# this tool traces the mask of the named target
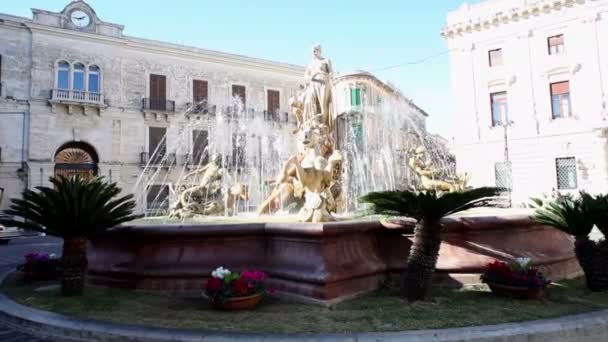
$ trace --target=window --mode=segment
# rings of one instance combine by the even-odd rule
[[[150,161],[149,160],[150,164],[159,164],[162,160],[166,154],[166,127],[148,127],[148,149]]]
[[[166,110],[167,106],[166,95],[166,77],[163,75],[150,74],[150,109],[162,110]]]
[[[169,187],[166,185],[150,185],[147,192],[146,199],[146,208],[150,211],[159,211],[159,214],[169,209]]]
[[[237,85],[232,85],[232,97],[236,99],[241,103],[243,108],[246,108],[246,88],[245,86]]]
[[[88,80],[88,90],[89,92],[98,93],[100,92],[100,70],[98,66],[91,66],[89,67]]]
[[[491,50],[488,52],[489,58],[489,66],[492,67],[499,66],[503,65],[503,62],[502,49],[494,49],[496,50]]]
[[[363,123],[361,122],[355,122],[357,123],[353,123],[352,130],[353,128],[353,138],[357,149],[362,150],[363,148],[363,136],[364,138]]]
[[[208,144],[208,130],[192,130],[192,141],[193,139],[192,148],[192,164],[197,165],[204,165],[208,163],[208,154],[207,150]]]
[[[493,127],[500,126],[508,122],[508,117],[507,92],[498,92],[490,94],[491,98],[492,124]]]
[[[57,89],[70,90],[69,79],[70,66],[68,62],[62,61],[58,63],[57,80]]]
[[[235,171],[235,169],[239,171],[244,168],[245,162],[244,147],[246,143],[246,136],[244,133],[238,134],[233,132],[232,139],[232,154],[231,169]]]
[[[352,88],[351,91],[351,106],[357,106],[361,105],[361,89],[357,88]]]
[[[206,81],[198,80],[194,80],[193,83],[193,101],[195,104],[200,102],[203,101],[207,102],[208,98],[208,82]]]
[[[563,33],[562,35],[558,35],[554,36],[548,38],[548,49],[549,55],[553,55],[563,53],[565,49],[564,40],[564,38]]]
[[[552,115],[553,119],[571,116],[571,103],[570,98],[569,81],[553,83],[550,86],[551,97]]]
[[[557,186],[558,190],[568,190],[577,189],[578,186],[577,181],[577,175],[576,160],[573,156],[568,158],[557,158],[556,161]]]
[[[279,112],[280,108],[280,92],[275,90],[267,90],[267,110],[269,114],[276,114]]]
[[[78,63],[74,65],[73,74],[73,90],[81,91],[85,91],[85,67],[82,63]]]
[[[512,170],[510,162],[499,162],[495,164],[494,168],[495,174],[495,186],[501,188],[507,189],[511,189],[512,185]]]

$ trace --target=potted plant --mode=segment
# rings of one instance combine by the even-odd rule
[[[240,273],[232,272],[224,267],[219,267],[212,272],[212,276],[208,280],[205,287],[205,294],[212,306],[218,309],[227,310],[245,310],[254,308],[261,300],[265,293],[274,293],[273,289],[266,289],[264,282],[267,278],[266,273],[253,269],[244,271]]]
[[[599,195],[593,196],[585,192],[580,192],[578,197],[560,194],[554,199],[542,200],[534,197],[532,207],[536,209],[532,218],[537,222],[552,226],[574,237],[574,251],[578,261],[585,275],[587,288],[596,292],[608,291],[608,240],[604,238],[597,241],[590,238],[590,233],[595,225],[604,236],[608,236],[608,195]]]
[[[26,261],[26,262],[18,267],[18,270],[24,273],[24,281],[28,282],[35,281],[43,281],[56,280],[59,272],[59,258],[57,258],[55,254],[39,253],[28,253],[24,256]]]
[[[489,264],[486,270],[481,277],[482,281],[488,285],[493,293],[499,296],[504,296],[521,299],[538,299],[544,297],[544,290],[551,282],[537,269],[531,266],[531,260],[528,258],[518,258],[515,262],[507,263],[499,261],[495,261]]]

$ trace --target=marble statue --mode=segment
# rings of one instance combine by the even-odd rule
[[[170,212],[169,217],[184,219],[198,216],[219,215],[231,212],[237,200],[248,200],[248,190],[246,186],[242,184],[234,184],[231,188],[227,188],[222,184],[223,169],[221,165],[222,158],[221,154],[216,154],[211,159],[209,163],[202,167],[194,170],[185,175],[182,183],[186,184],[190,181],[190,185],[184,185],[175,190],[177,200]],[[200,180],[196,179],[200,176]]]
[[[332,92],[332,74],[333,72],[330,60],[322,57],[322,50],[320,45],[313,46],[313,56],[311,61],[305,72],[305,78],[307,82],[304,94],[303,107],[303,122],[306,122],[319,114],[321,117],[321,123],[327,126],[330,132],[334,131],[334,126],[335,113]]]
[[[341,180],[343,160],[342,154],[337,150],[332,136],[335,129],[332,89],[332,72],[331,61],[321,56],[321,47],[317,45],[313,49],[313,58],[305,73],[307,83],[302,92],[290,98],[289,104],[297,120],[297,127],[293,132],[297,141],[298,153],[290,157],[284,164],[281,172],[274,182],[274,188],[271,193],[258,209],[258,214],[269,214],[285,208],[291,207],[294,202],[299,210],[299,220],[303,222],[325,222],[335,220],[331,214],[344,207],[343,193]]]
[[[419,146],[411,151],[412,154],[408,161],[408,166],[419,176],[422,188],[422,190],[433,190],[447,192],[459,191],[465,189],[467,184],[468,179],[467,175],[461,176],[456,176],[449,178],[441,178],[440,175],[441,174],[440,170],[433,165],[431,159],[426,157],[427,150],[423,146]]]

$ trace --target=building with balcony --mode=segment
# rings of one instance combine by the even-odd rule
[[[469,173],[472,185],[497,185],[511,188],[514,204],[527,203],[530,196],[536,196],[554,191],[571,192],[581,190],[596,192],[608,192],[607,130],[608,70],[608,1],[540,0],[489,0],[475,5],[465,4],[447,15],[447,24],[441,33],[449,47],[452,85],[454,150],[459,171]]]
[[[254,180],[264,186],[266,175],[277,175],[283,162],[295,150],[293,133],[296,119],[288,107],[289,98],[296,95],[304,81],[305,67],[123,35],[123,25],[103,21],[85,1],[71,1],[61,12],[33,9],[31,19],[0,13],[0,187],[5,188],[5,199],[17,196],[24,189],[48,184],[49,176],[79,173],[86,176],[101,175],[130,192],[135,190],[144,197],[139,208],[149,212],[166,210],[169,194],[168,184],[182,173],[207,162],[211,151],[218,151],[225,156],[224,164],[234,179],[253,170],[264,170]],[[357,129],[359,145],[380,150],[385,141],[362,140],[364,131],[377,132],[368,137],[377,137],[380,127],[369,120],[384,107],[397,103],[411,109],[422,130],[426,114],[390,86],[367,73],[354,73],[336,78],[336,105],[343,121],[353,123],[352,117],[368,118],[369,124],[348,127]],[[250,193],[253,203],[265,193]],[[137,182],[151,174],[150,182]],[[0,210],[10,205],[8,200],[0,205]],[[136,188],[136,184],[143,184],[146,189]],[[217,121],[223,121],[219,131]]]
[[[0,187],[5,189],[5,199],[16,196],[25,188],[48,184],[48,178],[53,175],[79,173],[105,176],[130,192],[146,165],[157,166],[162,170],[178,163],[200,164],[207,156],[202,152],[214,136],[204,128],[191,131],[187,120],[196,120],[203,116],[212,116],[219,110],[234,113],[245,110],[251,118],[257,115],[279,135],[291,134],[294,119],[288,112],[287,102],[303,80],[304,68],[300,66],[128,36],[123,33],[123,25],[103,21],[85,1],[71,1],[61,12],[33,9],[31,19],[0,13],[0,150]],[[182,149],[174,151],[179,139],[184,139]],[[1,210],[10,204],[8,200],[0,205]],[[235,107],[235,98],[239,99],[239,107]]]

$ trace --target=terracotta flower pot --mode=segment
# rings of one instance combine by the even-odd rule
[[[544,288],[533,288],[514,286],[505,285],[494,283],[487,283],[493,293],[498,296],[514,298],[519,299],[541,299],[544,295]]]
[[[243,310],[247,310],[252,309],[257,306],[264,294],[260,292],[252,295],[240,297],[234,297],[226,299],[224,302],[212,302],[212,306],[216,308],[216,309],[232,311]]]

